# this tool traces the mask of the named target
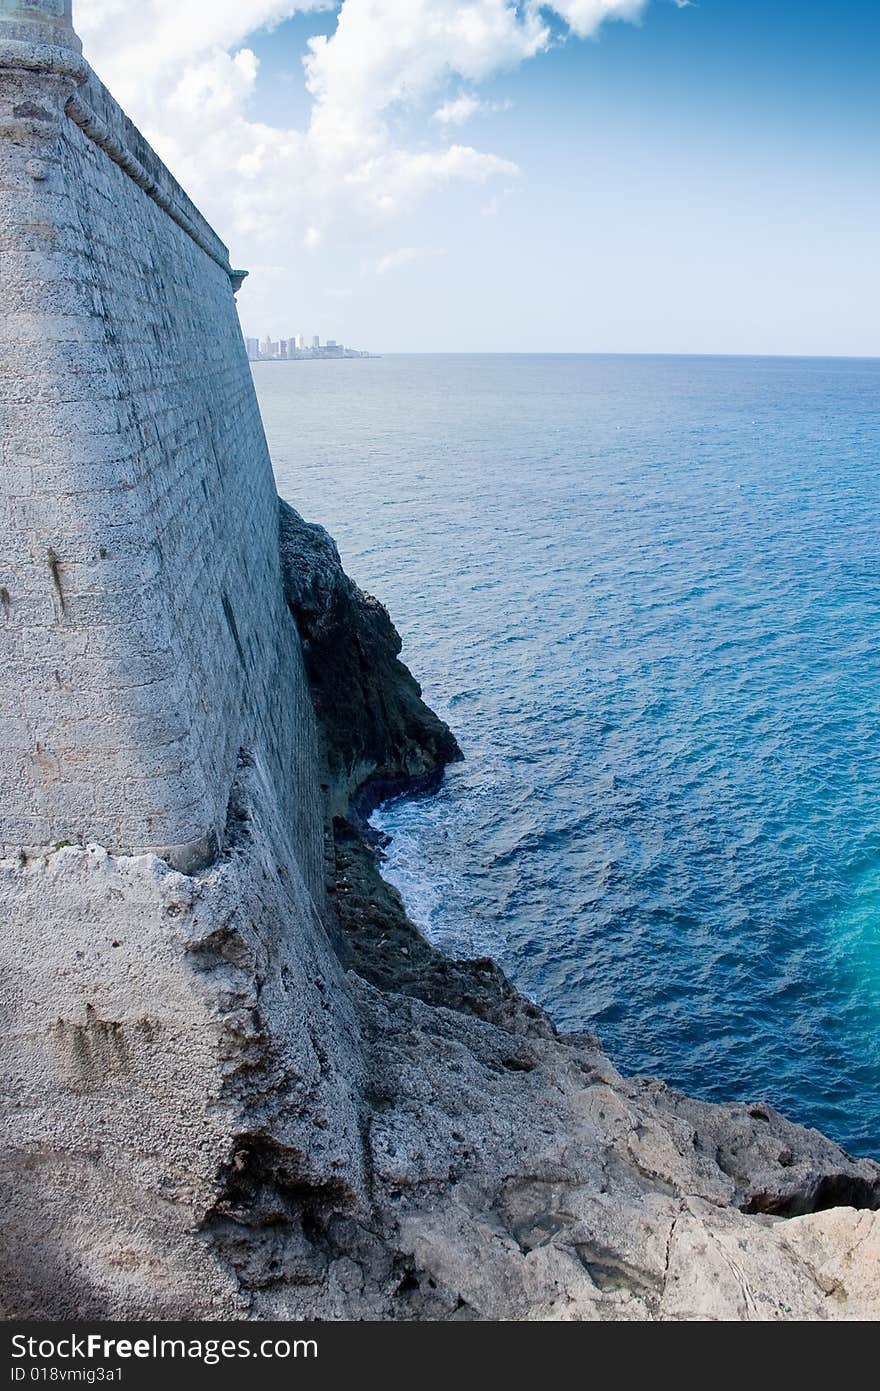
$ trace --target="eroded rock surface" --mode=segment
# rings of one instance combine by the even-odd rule
[[[607,1319],[808,1319],[876,1317],[880,1216],[848,1207],[790,1219],[745,1214],[756,1191],[806,1203],[823,1181],[848,1182],[861,1201],[878,1201],[878,1167],[851,1162],[820,1136],[791,1125],[772,1112],[758,1120],[747,1106],[718,1107],[691,1103],[656,1082],[622,1079],[592,1039],[526,1037],[459,1013],[358,989],[372,1027],[371,1083],[382,1103],[370,1129],[374,1193],[395,1248],[408,1260],[407,1277],[394,1296],[398,1317],[405,1292],[409,1316],[439,1317]],[[737,1155],[736,1174],[728,1172],[731,1151]]]
[[[302,639],[312,698],[324,738],[330,815],[367,815],[379,802],[399,791],[436,780],[444,766],[463,756],[453,733],[423,702],[419,684],[399,659],[402,643],[385,606],[362,590],[344,573],[335,543],[323,527],[307,522],[283,500],[280,504],[280,542],[284,591]]]

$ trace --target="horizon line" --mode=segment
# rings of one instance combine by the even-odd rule
[[[831,361],[880,361],[880,353],[857,353],[733,352],[585,350],[534,349],[530,350],[488,349],[370,349],[357,350],[368,353],[373,359],[383,356],[442,356],[533,357],[620,357],[730,360]],[[263,359],[263,361],[295,361],[298,359]]]

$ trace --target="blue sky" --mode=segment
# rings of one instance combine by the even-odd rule
[[[284,19],[297,1],[255,0],[230,7],[239,19],[221,22],[215,0],[206,45],[192,41],[147,84],[145,37],[126,28],[114,0],[80,0],[78,19],[87,53],[195,196],[252,277],[239,297],[243,324],[251,334],[317,333],[378,351],[559,351],[879,354],[880,5],[866,0],[703,0],[691,5],[655,0],[557,0],[556,13],[541,11],[541,42],[522,13],[464,45],[449,34],[469,5],[463,0],[353,0],[303,13]],[[608,18],[584,38],[590,12],[616,8],[642,11],[637,23]],[[302,63],[309,41],[323,34],[330,41],[313,62],[307,87]],[[513,0],[476,0],[493,24]],[[275,18],[274,27],[246,30],[248,16]]]

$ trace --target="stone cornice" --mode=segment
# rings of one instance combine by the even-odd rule
[[[68,116],[83,132],[85,136],[95,144],[175,222],[230,278],[235,290],[240,287],[242,273],[233,271],[228,260],[222,256],[185,213],[132,154],[116,141],[111,133],[75,94],[68,101],[65,109]]]
[[[92,74],[87,62],[71,48],[43,44],[31,43],[25,41],[0,37],[0,69],[14,69],[70,77],[79,85],[86,83]]]
[[[239,290],[247,272],[233,269],[228,260],[148,171],[113,135],[78,95],[74,93],[65,105],[66,114],[82,131],[85,136],[97,146],[181,228],[191,240],[228,275],[234,294]],[[84,87],[93,76],[90,66],[79,54],[68,48],[0,38],[0,70],[15,70],[66,77],[72,80],[80,87]]]

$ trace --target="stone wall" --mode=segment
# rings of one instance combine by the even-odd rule
[[[296,630],[284,603],[279,576],[275,486],[233,299],[242,277],[231,270],[226,249],[69,42],[49,47],[26,43],[28,23],[10,23],[8,0],[0,16],[0,280],[0,469],[0,716],[0,852],[96,842],[113,852],[157,851],[184,869],[210,862],[222,842],[229,794],[241,750],[257,750],[270,769],[306,880],[317,893],[320,879],[320,833],[312,717]]]
[[[297,628],[286,603],[280,569],[278,499],[234,303],[243,276],[231,269],[226,248],[82,59],[66,0],[0,0],[0,1121],[0,1312],[95,1314],[151,1308],[162,1316],[246,1311],[236,1270],[238,1211],[232,1192],[268,1165],[313,1204],[357,1201],[363,1189],[360,1044],[340,965],[324,930],[323,829],[316,726]]]

